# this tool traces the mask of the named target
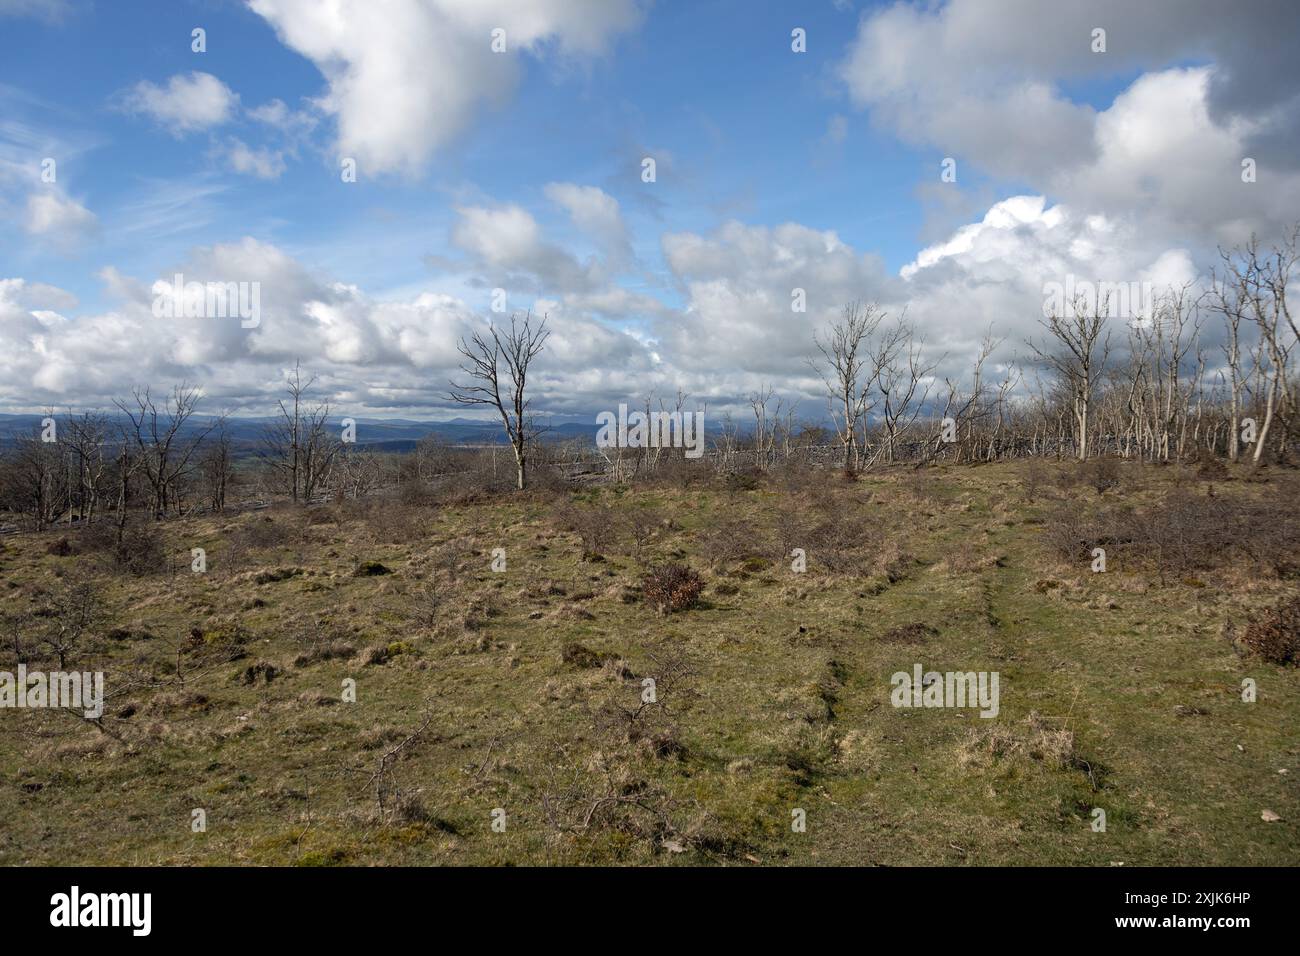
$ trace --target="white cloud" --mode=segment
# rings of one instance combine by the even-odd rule
[[[254,150],[238,138],[232,138],[227,156],[230,167],[236,171],[263,179],[278,179],[287,167],[282,152],[263,148]]]
[[[46,191],[31,195],[28,200],[24,228],[32,235],[50,238],[60,242],[70,242],[82,238],[95,231],[98,225],[97,217],[77,201],[53,191]]]
[[[565,210],[578,228],[597,240],[605,252],[620,262],[624,262],[630,258],[631,250],[627,229],[622,217],[618,201],[598,187],[577,185],[572,183],[548,183],[543,190],[547,198]]]
[[[1073,205],[1114,216],[1124,215],[1171,238],[1190,235],[1207,241],[1228,244],[1244,241],[1252,231],[1267,233],[1288,227],[1300,209],[1300,174],[1261,154],[1266,183],[1243,183],[1240,162],[1248,153],[1247,139],[1257,124],[1244,118],[1221,123],[1212,120],[1209,101],[1213,67],[1175,69],[1142,75],[1097,117],[1095,126],[1096,152],[1090,162],[1064,166],[1046,178],[1046,187]]]
[[[664,360],[707,377],[725,390],[738,380],[756,384],[755,376],[804,376],[804,358],[812,348],[812,332],[834,317],[846,302],[857,299],[887,299],[893,282],[877,258],[854,251],[832,231],[819,231],[793,222],[774,227],[750,226],[732,220],[708,236],[691,233],[666,233],[662,241],[666,261],[687,295],[687,307],[655,322],[654,333]],[[795,312],[795,289],[802,290],[806,311]]]
[[[459,298],[429,289],[398,299],[379,299],[360,288],[317,275],[277,247],[247,237],[239,242],[201,248],[148,283],[107,268],[100,273],[115,307],[104,313],[67,316],[45,312],[46,307],[71,311],[76,302],[65,292],[16,279],[0,280],[0,407],[37,409],[48,404],[105,407],[135,384],[159,385],[183,379],[200,384],[210,396],[208,410],[228,406],[262,414],[282,385],[282,369],[299,359],[319,377],[321,393],[353,404],[346,411],[363,414],[430,409],[448,413],[447,385],[458,373],[457,341],[488,323]],[[551,335],[546,360],[535,376],[539,403],[549,409],[591,407],[583,402],[608,402],[609,390],[625,384],[650,364],[634,338],[612,330],[561,303],[536,301],[533,311],[550,312]],[[162,294],[178,272],[186,282],[257,282],[262,310],[257,328],[243,329],[239,318],[160,318],[153,315],[154,287]]]
[[[564,293],[588,292],[604,283],[604,270],[599,262],[580,263],[573,255],[544,237],[541,227],[531,213],[516,204],[493,207],[457,207],[459,218],[452,230],[451,242],[472,256],[470,268],[479,272],[484,283],[517,291]]]
[[[1079,212],[1062,205],[1048,205],[1042,196],[1015,196],[993,206],[980,222],[961,227],[949,239],[922,250],[900,273],[906,281],[898,296],[908,304],[908,315],[927,336],[935,352],[946,352],[950,360],[940,372],[965,375],[979,340],[988,328],[1006,340],[997,358],[1007,360],[1014,354],[1026,355],[1025,340],[1041,336],[1046,285],[1073,279],[1074,283],[1151,283],[1154,295],[1198,278],[1189,250],[1165,245],[1164,240],[1124,220]],[[1115,332],[1121,343],[1124,337],[1123,322],[1116,319]]]
[[[238,95],[233,93],[220,79],[208,73],[195,71],[188,74],[178,74],[171,77],[165,87],[145,81],[140,82],[123,98],[124,105],[129,110],[147,115],[175,136],[220,125],[231,119],[238,102]]]
[[[1045,192],[1075,208],[1140,219],[1172,241],[1187,231],[1202,231],[1209,242],[1236,242],[1252,229],[1267,233],[1285,226],[1300,199],[1296,150],[1276,148],[1277,140],[1300,118],[1300,66],[1280,58],[1268,36],[1295,30],[1300,11],[1294,4],[1277,4],[1269,17],[1243,17],[1231,7],[1209,0],[1152,0],[1137,5],[1126,0],[1099,0],[1090,4],[1028,4],[1014,0],[951,0],[927,8],[896,4],[865,17],[840,73],[855,103],[870,110],[873,120],[911,142],[959,160],[959,181],[964,164]],[[1086,80],[1108,81],[1133,72],[1139,77],[1107,107],[1096,110],[1064,92]],[[1239,162],[1258,146],[1271,175],[1269,189],[1242,187]],[[1092,30],[1106,28],[1107,52],[1092,52]],[[1272,65],[1269,82],[1262,83],[1256,59]],[[1208,60],[1212,65],[1188,68],[1180,64]]]
[[[662,236],[663,250],[681,305],[605,282],[532,295],[511,285],[510,308],[548,314],[553,334],[533,378],[537,408],[544,412],[583,412],[682,388],[717,414],[729,407],[740,412],[746,394],[769,381],[785,396],[801,398],[801,416],[815,419],[825,406],[821,388],[803,361],[813,352],[813,337],[851,300],[877,301],[894,316],[907,309],[941,375],[963,376],[987,327],[1006,340],[995,361],[1026,354],[1025,339],[1038,335],[1046,282],[1153,282],[1158,289],[1195,278],[1192,254],[1120,219],[1082,212],[1032,196],[1014,196],[924,250],[897,275],[830,232],[790,222],[772,228],[731,221],[708,233],[678,232]],[[450,414],[446,383],[457,375],[456,341],[487,322],[462,299],[433,288],[413,289],[390,299],[316,273],[274,245],[250,239],[198,249],[157,278],[168,284],[177,271],[189,282],[258,282],[261,300],[260,325],[245,330],[236,319],[155,319],[151,284],[106,268],[101,274],[115,308],[105,313],[74,316],[68,295],[11,279],[0,286],[0,406],[105,405],[132,385],[190,379],[210,389],[214,403],[261,414],[281,383],[281,370],[299,359],[319,377],[322,395],[334,395],[337,414],[428,413],[432,418]],[[471,267],[525,276],[538,288],[582,267],[570,254],[549,242],[535,218],[517,206],[462,208],[457,241],[472,258]],[[594,318],[640,317],[626,332]],[[794,289],[804,290],[806,312],[791,309]]]
[[[472,122],[478,109],[501,101],[514,87],[519,69],[514,56],[521,49],[537,55],[553,44],[564,54],[589,56],[604,53],[612,37],[637,25],[642,14],[634,0],[537,0],[523,5],[512,0],[388,0],[380,17],[369,0],[341,0],[327,5],[311,0],[248,0],[249,7],[270,22],[283,42],[318,65],[330,87],[318,104],[338,119],[338,154],[355,158],[364,173],[414,172]],[[508,53],[494,53],[490,47],[492,30],[505,29]]]

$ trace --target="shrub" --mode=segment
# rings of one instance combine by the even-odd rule
[[[660,512],[654,508],[644,507],[638,507],[633,510],[627,520],[626,525],[632,547],[632,556],[639,562],[643,559],[647,546],[652,540],[663,523],[663,518]]]
[[[1199,479],[1209,481],[1215,480],[1220,481],[1228,479],[1230,475],[1228,469],[1222,460],[1216,456],[1209,449],[1202,447],[1198,455],[1198,465],[1196,474]]]
[[[567,665],[581,669],[587,669],[598,668],[604,665],[606,661],[613,661],[618,659],[618,655],[605,652],[597,652],[576,641],[569,641],[562,646],[561,653],[562,662]]]
[[[315,663],[336,659],[349,659],[355,655],[356,650],[354,645],[342,639],[335,639],[325,643],[317,644],[297,655],[294,661],[294,666],[300,668],[309,666]]]
[[[1271,664],[1300,666],[1300,597],[1292,597],[1257,615],[1252,615],[1238,638],[1239,645],[1249,652]]]
[[[581,506],[566,504],[557,509],[556,519],[563,528],[578,535],[582,542],[584,560],[597,559],[616,542],[617,517],[611,508],[596,505]]]
[[[1096,520],[1082,513],[1077,505],[1072,503],[1061,503],[1045,517],[1043,525],[1043,537],[1048,548],[1054,556],[1072,564],[1082,562],[1090,558],[1092,550],[1100,536]]]
[[[761,484],[763,473],[757,468],[750,467],[730,472],[725,476],[724,487],[730,494],[756,490]]]
[[[802,513],[793,507],[782,507],[775,517],[772,528],[773,540],[775,547],[775,556],[778,561],[788,561],[795,547],[807,549],[811,531],[807,520]]]
[[[75,553],[73,548],[66,537],[61,537],[57,541],[53,541],[48,544],[46,549],[46,553],[52,556],[63,557],[68,557]]]
[[[720,566],[743,560],[747,558],[760,555],[766,550],[759,529],[743,518],[724,518],[704,536],[702,549],[703,555],[713,566]]]
[[[833,573],[850,573],[861,569],[869,558],[886,548],[880,528],[862,519],[842,515],[837,519],[823,521],[809,532],[805,548],[808,552],[810,562]]]
[[[283,546],[292,539],[293,534],[288,522],[282,514],[278,519],[268,515],[258,515],[240,529],[238,543],[248,549],[267,549]]]
[[[1106,491],[1120,487],[1122,477],[1118,461],[1115,457],[1105,456],[1085,462],[1082,469],[1085,482],[1096,491],[1098,495],[1103,495]]]
[[[699,574],[687,566],[675,563],[670,563],[651,568],[644,577],[642,586],[643,596],[647,604],[655,608],[661,613],[669,613],[687,609],[696,605],[705,584]]]
[[[1020,474],[1020,482],[1025,499],[1030,502],[1035,501],[1042,492],[1048,480],[1048,470],[1040,457],[1031,457],[1025,463]]]
[[[390,500],[386,500],[372,509],[367,517],[367,523],[375,541],[390,544],[409,544],[423,539],[428,534],[420,509]]]
[[[167,568],[168,560],[159,528],[152,522],[145,521],[129,523],[121,530],[120,539],[118,527],[110,522],[100,521],[81,530],[74,552],[95,553],[105,556],[114,568],[131,574],[140,575],[159,572]]]
[[[130,574],[140,576],[163,571],[167,566],[167,556],[164,549],[160,532],[155,525],[148,523],[129,525],[124,529],[121,538],[114,547],[113,556],[118,567]]]

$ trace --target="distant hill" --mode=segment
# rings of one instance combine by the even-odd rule
[[[451,445],[506,445],[507,441],[500,422],[459,419],[444,421],[419,421],[404,419],[383,419],[357,418],[357,444],[385,451],[404,452],[412,450],[420,439],[432,435]],[[268,417],[231,417],[226,419],[226,427],[239,457],[250,455],[259,447],[266,428],[275,419]],[[43,414],[0,414],[0,448],[12,445],[18,436],[32,434],[39,429]],[[544,442],[584,440],[594,443],[597,430],[593,415],[585,421],[572,421],[552,425],[542,438]],[[211,419],[207,416],[195,416],[184,430],[188,433],[207,427]],[[118,412],[108,418],[125,423],[127,419]],[[340,417],[332,419],[334,427],[339,427]],[[706,434],[715,432],[706,422]]]

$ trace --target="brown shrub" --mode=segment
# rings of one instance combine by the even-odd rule
[[[810,563],[833,573],[850,573],[862,569],[881,550],[883,533],[879,527],[865,520],[841,514],[838,518],[821,522],[810,530],[807,547]]]
[[[72,546],[66,537],[62,537],[57,540],[50,542],[47,546],[46,553],[52,556],[63,557],[71,556],[75,552]]]
[[[169,563],[159,526],[151,521],[142,520],[129,523],[122,529],[120,539],[116,525],[110,522],[102,521],[84,528],[80,533],[74,551],[105,556],[113,568],[131,574],[141,576],[166,570]]]
[[[1218,481],[1227,480],[1230,476],[1229,470],[1221,459],[1214,455],[1209,449],[1202,447],[1198,455],[1197,478],[1206,481]]]
[[[556,509],[554,517],[560,527],[579,536],[583,547],[583,558],[587,560],[599,558],[617,541],[618,515],[609,507],[597,505],[578,505],[566,503]]]
[[[1111,456],[1105,456],[1084,462],[1081,468],[1083,480],[1096,491],[1099,496],[1110,490],[1119,488],[1122,483],[1122,475],[1119,460]]]
[[[160,531],[155,524],[143,522],[127,526],[112,552],[116,565],[129,574],[141,576],[164,571],[169,566]]]
[[[724,488],[732,495],[757,489],[761,486],[764,476],[762,471],[757,468],[751,466],[728,472],[723,479]]]
[[[642,561],[647,547],[663,525],[663,516],[657,509],[637,507],[633,509],[625,522],[631,546],[631,554],[638,562]]]
[[[1032,457],[1025,462],[1020,475],[1020,483],[1025,499],[1030,502],[1035,501],[1041,494],[1047,484],[1049,476],[1047,467],[1040,457]]]
[[[763,534],[756,525],[746,519],[737,517],[725,517],[704,534],[701,546],[702,555],[712,566],[719,567],[764,554]]]
[[[1072,564],[1086,562],[1091,556],[1091,551],[1104,534],[1097,518],[1083,512],[1076,503],[1062,502],[1045,516],[1042,527],[1043,540],[1053,556]]]
[[[704,582],[697,572],[682,564],[671,563],[651,568],[643,578],[642,591],[645,602],[663,614],[690,608],[696,604],[704,586]]]
[[[374,505],[367,518],[367,524],[373,539],[378,543],[391,544],[410,544],[424,539],[428,535],[424,519],[427,513],[424,509],[410,506],[394,500],[385,500]]]
[[[1244,650],[1270,663],[1280,665],[1300,666],[1300,597],[1292,597],[1281,602],[1273,608],[1251,616],[1236,640]]]
[[[281,547],[291,542],[296,537],[296,529],[289,514],[283,512],[276,516],[261,514],[255,516],[241,527],[237,535],[237,544],[252,550],[260,550]]]
[[[1175,488],[1161,500],[1137,512],[1127,506],[1086,513],[1076,504],[1063,503],[1043,521],[1043,538],[1054,555],[1073,564],[1088,560],[1094,547],[1106,547],[1109,557],[1122,555],[1132,566],[1144,566],[1157,572],[1162,580],[1233,565],[1261,568],[1280,577],[1292,576],[1300,566],[1300,513],[1295,504],[1281,496],[1257,501],[1195,493],[1188,488]]]

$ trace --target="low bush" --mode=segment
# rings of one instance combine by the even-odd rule
[[[1237,642],[1245,651],[1270,663],[1286,666],[1300,666],[1300,597],[1292,597],[1265,611],[1251,616],[1237,637]]]
[[[663,614],[684,610],[695,606],[705,585],[699,574],[687,566],[675,563],[669,563],[651,569],[643,578],[642,590],[645,602]]]

